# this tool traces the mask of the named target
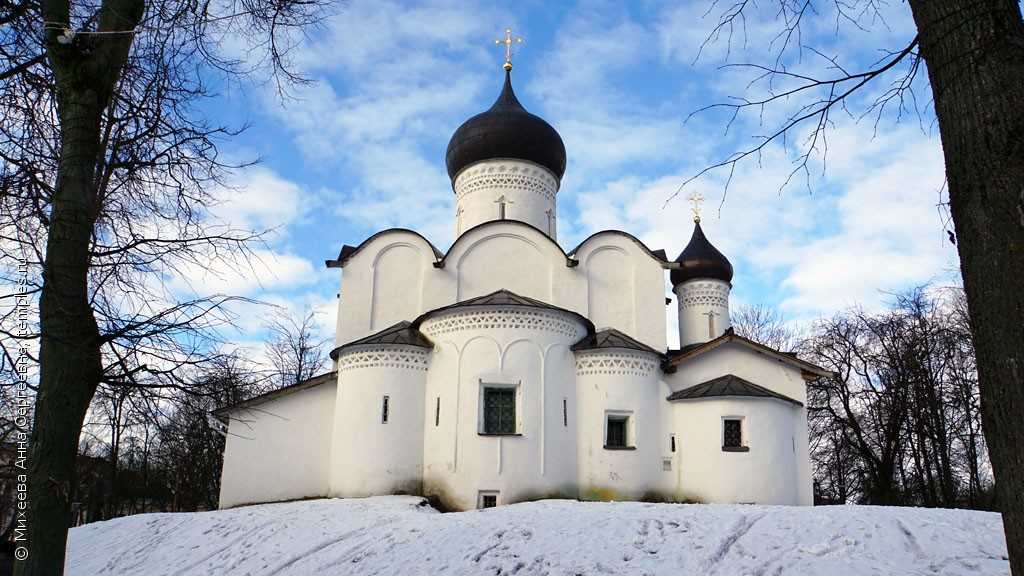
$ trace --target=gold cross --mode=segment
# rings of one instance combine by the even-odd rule
[[[695,223],[699,223],[701,218],[700,217],[700,207],[705,199],[703,195],[698,192],[695,192],[690,194],[687,199],[689,200],[692,205],[692,209],[693,217]]]
[[[505,70],[512,70],[512,63],[511,61],[513,52],[512,49],[513,44],[522,44],[525,40],[521,37],[512,37],[512,28],[505,28],[505,39],[495,39],[495,45],[505,45],[505,62],[503,66]]]

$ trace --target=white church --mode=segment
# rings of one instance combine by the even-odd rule
[[[651,500],[812,505],[805,383],[828,374],[819,367],[735,334],[730,327],[729,302],[733,270],[729,261],[706,239],[696,216],[691,241],[673,261],[623,230],[598,231],[567,252],[557,240],[556,200],[566,165],[566,150],[556,129],[521,106],[511,86],[511,64],[506,61],[504,85],[493,107],[463,122],[449,141],[446,162],[456,200],[455,242],[444,252],[414,230],[397,228],[380,231],[326,263],[342,273],[332,372],[216,411],[228,426],[220,495],[220,507],[304,498],[410,494],[430,495],[448,509],[465,510],[543,498],[598,500]],[[666,334],[668,311],[678,314],[680,349],[668,349]]]

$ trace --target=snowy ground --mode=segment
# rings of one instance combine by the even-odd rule
[[[201,575],[246,576],[337,574],[411,575],[416,574],[572,575],[577,574],[766,574],[864,575],[877,574],[1009,575],[1000,515],[983,512],[875,507],[823,507],[815,508],[544,501],[463,513],[439,514],[414,496],[359,499],[333,499],[262,505],[205,513],[146,514],[86,525],[71,531],[67,568],[68,575]]]

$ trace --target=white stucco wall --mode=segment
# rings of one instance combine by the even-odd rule
[[[346,263],[342,270],[338,306],[335,345],[339,346],[381,330],[402,320],[410,320],[422,312],[424,307],[423,296],[431,290],[429,277],[435,257],[433,250],[425,240],[416,234],[402,230],[392,230],[370,239]]]
[[[331,496],[350,497],[402,493],[416,494],[421,491],[424,418],[424,389],[430,351],[418,347],[388,345],[359,347],[345,350],[338,357],[338,378],[330,471],[330,492]],[[388,396],[388,419],[383,423],[383,398]]]
[[[577,352],[575,369],[579,411],[577,422],[578,452],[578,479],[581,498],[600,500],[626,500],[664,491],[673,476],[662,469],[662,456],[667,457],[667,442],[662,438],[661,405],[664,400],[657,355],[619,348]],[[605,447],[606,421],[609,414],[627,417],[627,442],[632,450],[610,449]]]
[[[697,279],[681,283],[673,288],[678,305],[680,346],[706,342],[724,334],[731,325],[729,310],[729,298],[731,287],[729,283],[713,279]]]
[[[796,423],[803,413],[800,407],[774,399],[737,397],[674,402],[674,424],[680,458],[679,472],[681,481],[678,491],[679,498],[711,503],[800,504],[800,481],[796,449]],[[724,418],[741,418],[744,443],[750,450],[745,452],[722,451]]]
[[[615,232],[593,235],[573,255],[580,264],[569,267],[563,249],[542,233],[519,222],[506,221],[475,228],[460,236],[445,256],[443,268],[435,268],[432,249],[421,237],[406,231],[391,231],[371,240],[347,261],[343,269],[336,346],[374,333],[401,320],[412,320],[424,312],[504,288],[588,316],[599,328],[614,327],[658,350],[666,349],[665,271],[657,260],[629,237]]]
[[[548,495],[575,496],[575,429],[562,424],[562,401],[575,414],[572,355],[568,347],[585,335],[585,327],[570,314],[517,307],[493,308],[460,308],[425,321],[420,330],[436,343],[426,388],[427,424],[423,438],[425,493],[438,496],[448,505],[460,508],[475,508],[479,491],[499,491],[499,504]],[[517,436],[490,436],[481,434],[481,397],[484,384],[516,386],[517,394]],[[437,399],[441,399],[440,425],[433,425]]]
[[[807,416],[805,408],[781,401],[739,398],[724,400],[699,400],[672,404],[672,422],[680,449],[680,489],[688,496],[710,501],[734,501],[809,505],[813,504],[812,479],[808,446]],[[806,405],[806,383],[799,368],[757,352],[740,343],[731,342],[682,363],[676,372],[663,376],[671,393],[731,373]],[[711,439],[721,432],[721,416],[734,409],[738,415],[751,414],[749,431],[751,439],[762,446],[756,455],[731,459],[739,453],[710,454]],[[717,482],[726,487],[731,485],[733,474],[758,470],[766,482],[760,487],[738,483],[736,490],[746,490],[729,495],[723,488],[704,488]],[[717,473],[707,467],[716,461],[724,465]],[[705,456],[709,458],[703,472],[696,466]]]
[[[585,277],[586,301],[584,314],[599,328],[615,328],[658,350],[667,350],[666,324],[665,285],[666,269],[633,239],[626,235],[611,230],[593,235],[577,248],[573,256],[579,261],[578,272]]]
[[[513,159],[489,159],[472,164],[461,171],[454,180],[453,187],[456,194],[456,237],[471,228],[484,222],[501,219],[499,198],[505,198],[504,219],[524,221],[553,238],[557,238],[555,205],[559,184],[555,176],[546,168],[529,161]]]
[[[224,508],[251,503],[326,496],[328,492],[328,474],[336,390],[335,383],[326,383],[293,393],[247,408],[241,408],[231,412],[225,447],[219,506]]]

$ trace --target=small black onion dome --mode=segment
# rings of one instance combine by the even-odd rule
[[[510,158],[532,161],[551,170],[560,181],[566,166],[566,152],[562,139],[555,129],[543,119],[526,111],[516,98],[511,85],[510,71],[506,70],[504,86],[498,98],[489,110],[471,117],[456,130],[449,143],[446,155],[447,171],[453,180],[462,169],[476,162],[494,158]]]
[[[730,283],[733,276],[733,268],[728,259],[711,244],[705,236],[698,221],[688,244],[675,261],[680,264],[680,268],[671,270],[670,276],[672,284],[676,286],[686,281],[696,279],[717,279]]]

